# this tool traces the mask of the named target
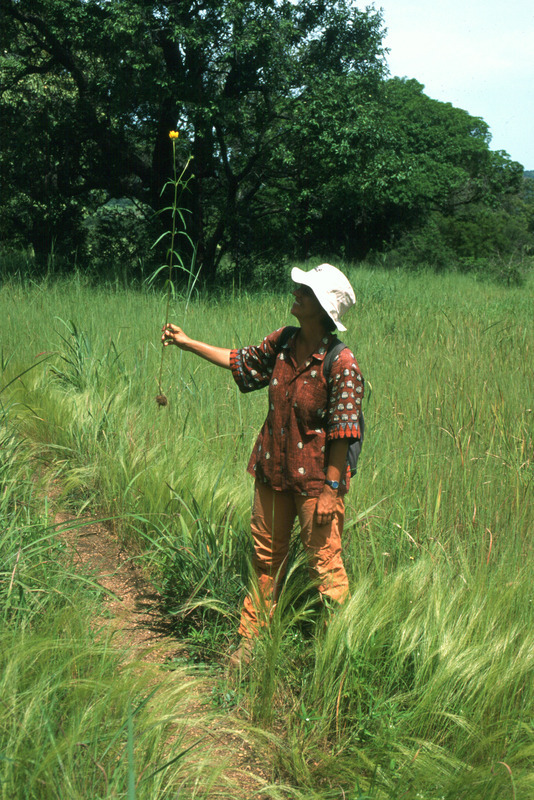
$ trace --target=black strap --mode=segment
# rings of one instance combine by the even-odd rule
[[[283,346],[285,346],[293,334],[300,329],[295,326],[286,326],[282,331],[278,341],[278,347],[279,351]]]
[[[332,365],[335,358],[338,355],[346,348],[346,345],[335,336],[330,344],[323,362],[323,374],[326,380],[329,382]]]

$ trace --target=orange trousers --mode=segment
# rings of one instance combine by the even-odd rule
[[[258,591],[246,597],[242,609],[239,633],[246,638],[257,636],[260,620],[267,620],[276,602],[286,570],[291,532],[297,515],[300,525],[300,536],[308,556],[311,576],[318,584],[318,590],[322,595],[340,603],[348,597],[349,591],[348,581],[341,555],[341,541],[344,519],[344,501],[338,496],[334,518],[330,524],[319,526],[315,514],[317,498],[308,498],[296,493],[277,491],[265,484],[256,481],[251,523],[254,546],[253,564],[257,578]]]

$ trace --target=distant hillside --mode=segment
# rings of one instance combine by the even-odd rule
[[[525,170],[524,173],[524,177],[527,178],[534,178],[534,170]]]

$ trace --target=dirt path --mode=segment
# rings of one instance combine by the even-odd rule
[[[58,531],[72,553],[75,567],[92,574],[95,580],[112,595],[103,600],[102,623],[111,625],[116,633],[118,646],[125,649],[137,663],[153,666],[185,657],[185,648],[172,634],[159,612],[159,595],[147,578],[119,544],[117,539],[105,525],[86,517],[81,520],[59,509],[55,514],[55,522]],[[197,680],[198,690],[187,710],[188,717],[192,722],[192,734],[207,743],[200,748],[199,757],[205,757],[209,748],[209,758],[228,765],[223,774],[224,782],[232,786],[225,796],[242,800],[266,800],[268,796],[261,791],[261,787],[269,783],[268,765],[248,739],[245,727],[236,717],[214,709],[211,700],[216,678],[204,677]],[[195,677],[194,668],[190,673]]]

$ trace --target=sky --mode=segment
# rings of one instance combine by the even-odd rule
[[[392,76],[415,78],[425,86],[425,93],[433,99],[451,103],[477,117],[482,117],[489,126],[492,136],[491,149],[505,151],[528,170],[534,170],[534,0],[440,0],[370,0],[357,4],[363,9],[366,5],[381,9],[387,33],[383,43],[390,50],[387,61]]]

